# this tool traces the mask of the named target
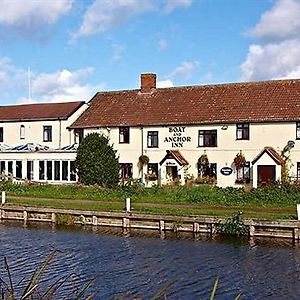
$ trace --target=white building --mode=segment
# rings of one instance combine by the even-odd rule
[[[74,145],[74,133],[69,130],[69,127],[87,107],[84,102],[69,102],[67,103],[54,103],[5,106],[0,106],[0,173],[3,175],[11,175],[16,179],[24,179],[45,182],[76,182],[75,162],[77,145]]]
[[[141,89],[110,92],[99,92],[90,100],[88,109],[70,126],[77,134],[84,136],[92,132],[98,132],[107,135],[117,151],[120,159],[120,177],[125,178],[140,178],[148,184],[155,182],[163,184],[178,179],[183,183],[190,177],[208,179],[213,177],[219,186],[238,186],[249,183],[256,187],[259,183],[281,180],[281,171],[284,161],[281,152],[285,149],[285,155],[290,155],[289,168],[289,176],[297,179],[300,175],[300,80],[285,80],[166,88],[156,88],[156,74],[141,74]],[[240,152],[246,161],[239,169],[233,161]],[[141,155],[149,157],[149,163],[141,168],[138,160]],[[199,164],[205,157],[208,157],[208,164]],[[149,183],[147,179],[154,179],[157,175],[157,180]]]

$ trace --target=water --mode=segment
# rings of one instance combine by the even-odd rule
[[[47,273],[43,280],[49,284],[57,278],[73,272],[78,275],[75,281],[77,286],[82,286],[87,279],[97,277],[93,289],[97,292],[96,299],[112,299],[116,296],[124,296],[130,299],[138,296],[144,299],[148,299],[170,283],[173,283],[167,291],[168,299],[208,299],[216,277],[219,277],[219,286],[216,299],[233,299],[241,292],[244,299],[300,299],[300,246],[284,241],[279,243],[274,240],[259,240],[255,242],[238,242],[234,240],[222,240],[163,239],[139,236],[131,237],[124,237],[120,231],[117,235],[100,232],[91,232],[84,230],[53,230],[49,228],[24,228],[20,226],[9,226],[0,224],[0,257],[7,256],[15,283],[24,277],[29,278],[34,268],[54,249],[61,251]],[[56,299],[68,294],[75,288],[69,284],[65,284]]]

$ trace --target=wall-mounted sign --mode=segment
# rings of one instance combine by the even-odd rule
[[[227,176],[232,174],[233,170],[232,168],[228,167],[224,167],[222,168],[221,168],[220,172],[222,173],[220,174]]]
[[[185,131],[186,127],[184,126],[176,126],[172,127],[169,127],[169,132],[170,136],[165,137],[164,142],[166,142],[171,143],[171,147],[174,148],[180,148],[184,146],[184,143],[189,142],[191,142],[191,138],[190,136],[186,136],[186,132]]]

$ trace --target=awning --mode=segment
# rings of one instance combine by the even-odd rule
[[[266,153],[272,158],[277,165],[282,165],[284,162],[283,158],[280,155],[274,148],[270,147],[265,147],[254,159],[252,162],[253,165]]]
[[[165,157],[161,160],[160,165],[161,165],[168,159],[172,159],[176,160],[176,161],[180,166],[184,166],[189,164],[187,160],[183,157],[179,150],[167,150],[166,153]]]

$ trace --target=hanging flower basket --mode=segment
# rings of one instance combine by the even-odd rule
[[[198,165],[202,166],[206,166],[210,163],[209,162],[208,158],[206,154],[203,154],[203,156],[202,154],[198,160]]]
[[[141,155],[139,158],[139,162],[140,162],[142,166],[143,164],[143,166],[148,164],[149,162],[149,157],[145,155]]]
[[[238,153],[234,159],[234,162],[235,166],[237,169],[240,168],[244,167],[246,163],[246,161],[245,157],[242,153],[241,151],[240,153]]]

